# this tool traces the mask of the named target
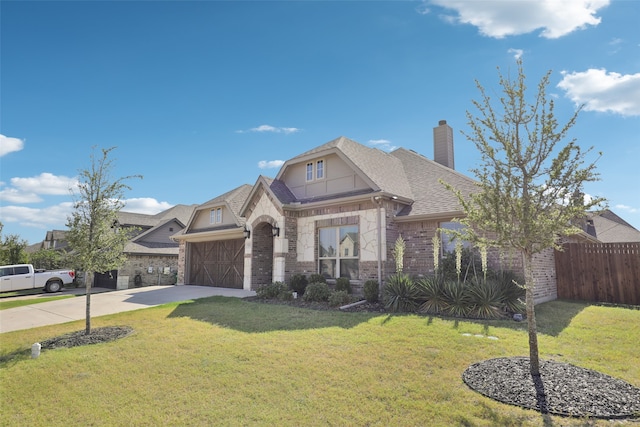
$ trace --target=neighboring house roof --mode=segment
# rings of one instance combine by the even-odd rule
[[[593,227],[595,230],[595,236],[601,243],[633,243],[640,242],[640,231],[635,228],[611,211],[607,209],[600,213],[594,214],[589,217],[593,222]]]

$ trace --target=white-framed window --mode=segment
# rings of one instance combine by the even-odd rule
[[[456,242],[455,237],[449,234],[445,231],[440,231],[440,237],[442,249],[442,253],[453,252],[455,251]],[[464,225],[458,222],[441,222],[438,227],[443,230],[452,230],[459,231],[464,229]],[[470,242],[462,240],[463,249],[470,247]]]
[[[306,181],[320,180],[325,178],[325,164],[324,160],[318,160],[314,162],[308,162],[306,165]]]
[[[324,160],[318,160],[316,163],[316,179],[319,180],[324,178]]]
[[[306,181],[312,181],[314,176],[314,166],[313,162],[310,162],[306,164]]]
[[[345,277],[351,279],[358,279],[359,275],[359,228],[356,224],[346,226],[320,228],[318,232],[318,272],[327,278],[334,278]]]
[[[210,214],[210,222],[211,224],[215,224],[222,223],[222,207],[219,207],[211,209]]]

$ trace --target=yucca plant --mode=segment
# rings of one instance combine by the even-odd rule
[[[424,302],[419,306],[418,311],[426,313],[435,314],[441,313],[446,309],[447,305],[443,287],[443,282],[434,277],[424,278],[417,281],[415,285],[416,285],[418,292],[418,299]]]
[[[502,303],[505,310],[511,313],[523,313],[526,311],[526,307],[524,303],[525,297],[525,288],[519,284],[524,282],[517,275],[511,271],[505,270],[501,270],[495,274],[496,285],[499,292]]]
[[[470,312],[470,298],[466,288],[467,286],[464,282],[452,281],[445,281],[443,287],[443,291],[446,302],[445,314],[457,317],[464,317]]]
[[[501,294],[495,282],[489,282],[481,280],[470,284],[467,288],[471,307],[469,314],[473,316],[485,319],[492,319],[499,318],[502,313],[502,307]]]
[[[409,275],[403,274],[395,274],[388,278],[384,288],[384,299],[385,309],[386,309],[392,312],[414,312],[418,305],[419,292],[413,280]]]

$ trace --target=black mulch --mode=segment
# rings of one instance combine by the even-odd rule
[[[133,333],[133,328],[126,326],[108,326],[110,327],[95,328],[91,330],[91,334],[85,336],[85,330],[77,331],[42,341],[40,344],[42,349],[66,348],[71,347],[93,344],[108,342],[123,338]]]
[[[640,389],[626,382],[598,372],[564,363],[552,361],[540,361],[540,381],[536,381],[536,385],[530,372],[529,358],[523,357],[512,357],[491,359],[471,365],[463,374],[463,381],[471,388],[488,397],[501,402],[556,415],[610,419],[631,418],[640,417]]]

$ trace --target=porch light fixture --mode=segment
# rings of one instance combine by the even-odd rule
[[[274,226],[273,228],[272,226],[272,231],[273,237],[278,237],[280,232],[280,228],[276,226]]]
[[[249,239],[251,234],[250,230],[247,229],[246,225],[244,226],[243,235],[245,239]]]

